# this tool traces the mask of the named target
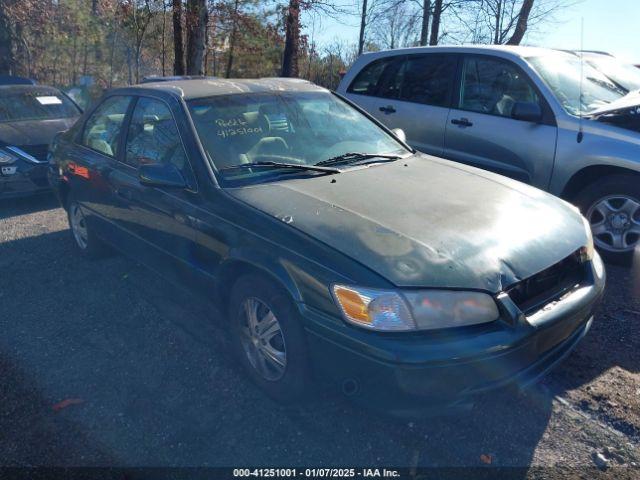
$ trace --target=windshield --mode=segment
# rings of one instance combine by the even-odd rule
[[[254,178],[283,173],[285,169],[271,168],[250,169],[233,167],[244,164],[262,162],[274,162],[298,165],[314,165],[325,160],[353,152],[368,154],[403,154],[408,153],[400,143],[355,109],[328,92],[281,92],[275,93],[254,93],[225,95],[189,101],[189,109],[203,147],[216,168],[226,178],[233,177]],[[300,172],[305,170],[288,168],[287,173]]]
[[[623,87],[627,92],[640,90],[640,69],[631,64],[627,64],[613,57],[604,55],[585,57],[586,62],[596,68],[619,86]]]
[[[44,120],[75,117],[80,115],[80,111],[74,104],[74,103],[63,94],[48,90],[44,91],[40,90],[16,91],[12,89],[8,91],[0,91],[0,122]]]
[[[588,114],[592,111],[622,97],[628,93],[586,62],[581,65],[581,59],[573,55],[561,53],[556,53],[527,59],[530,63],[551,89],[565,110],[572,115]],[[580,91],[582,87],[582,99],[580,99]],[[583,74],[581,83],[580,76],[581,70]]]

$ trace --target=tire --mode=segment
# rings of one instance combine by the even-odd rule
[[[305,398],[311,384],[305,334],[298,314],[288,294],[263,276],[251,274],[242,277],[236,282],[232,290],[228,309],[231,326],[233,348],[244,368],[255,383],[259,386],[271,397],[280,402],[289,404],[301,401]],[[256,307],[252,331],[247,311],[251,311]],[[260,336],[259,331],[265,336]]]
[[[110,251],[108,248],[91,230],[79,204],[73,195],[69,194],[67,201],[67,213],[72,240],[77,252],[84,257],[91,259],[96,259],[106,256]]]
[[[640,186],[637,178],[626,175],[612,175],[587,186],[577,194],[574,201],[591,225],[595,245],[606,262],[619,264],[629,264],[633,258],[635,249],[640,242]]]

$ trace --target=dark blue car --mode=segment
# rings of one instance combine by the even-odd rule
[[[584,219],[574,207],[544,192],[497,175],[416,152],[393,133],[338,96],[305,81],[277,79],[251,80],[209,79],[154,83],[111,91],[69,131],[57,137],[51,148],[50,180],[68,214],[76,250],[89,258],[104,254],[106,245],[121,251],[177,283],[217,301],[227,315],[228,329],[240,361],[254,380],[275,398],[288,402],[306,395],[313,380],[323,380],[366,404],[400,414],[424,405],[455,405],[481,392],[515,382],[523,385],[538,378],[569,353],[588,330],[604,287],[605,273]]]
[[[0,199],[28,195],[50,190],[47,178],[47,152],[49,144],[56,134],[66,130],[75,123],[81,113],[80,109],[63,93],[52,87],[34,85],[30,80],[17,77],[0,77]]]

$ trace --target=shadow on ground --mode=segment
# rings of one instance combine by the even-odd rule
[[[74,255],[67,230],[0,244],[3,273],[0,277],[0,330],[0,369],[2,373],[3,405],[0,430],[11,434],[0,436],[0,464],[164,466],[480,466],[489,458],[493,465],[530,466],[535,450],[549,423],[552,396],[539,386],[526,396],[507,393],[486,397],[470,414],[408,422],[385,418],[350,405],[339,397],[320,398],[303,407],[283,407],[268,399],[240,374],[226,347],[224,323],[215,308],[168,283],[134,262],[118,256],[91,263]],[[83,400],[54,413],[54,404],[70,398]]]
[[[12,217],[44,210],[50,210],[59,207],[58,201],[52,193],[48,193],[29,197],[10,199],[0,199],[0,220],[6,219]]]

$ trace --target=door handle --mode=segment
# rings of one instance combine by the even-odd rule
[[[379,111],[384,112],[382,113],[388,114],[395,113],[396,111],[394,107],[390,105],[386,106],[385,108],[385,106],[379,107]]]
[[[451,122],[452,124],[457,125],[463,127],[469,127],[473,126],[473,123],[471,122],[466,118],[461,118],[459,119],[452,119]]]

